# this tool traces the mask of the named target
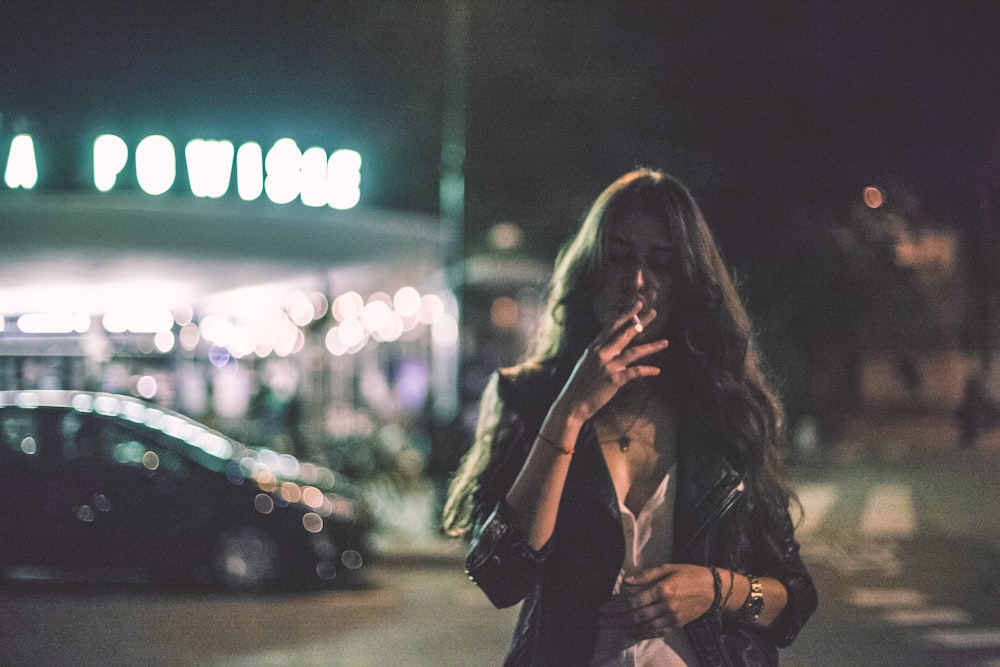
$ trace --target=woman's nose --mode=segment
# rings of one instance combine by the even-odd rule
[[[629,279],[630,287],[634,287],[637,291],[641,289],[646,285],[646,275],[642,265],[636,265],[631,270]]]

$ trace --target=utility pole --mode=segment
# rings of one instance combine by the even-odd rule
[[[462,284],[461,268],[464,244],[465,186],[464,178],[466,115],[465,89],[466,83],[466,46],[469,16],[469,9],[464,0],[449,0],[447,4],[447,18],[444,48],[444,94],[442,118],[439,188],[439,209],[446,240],[444,255],[445,266],[452,277],[450,281],[454,288]]]
[[[466,112],[466,45],[470,10],[464,0],[448,0],[443,52],[443,94],[439,180],[439,212],[444,242],[442,257],[449,287],[456,298],[459,329],[461,333],[464,285],[465,155]],[[433,401],[434,417],[442,422],[450,422],[458,413],[461,407],[458,387],[461,373],[460,344],[447,351],[435,349],[433,355],[434,396]]]

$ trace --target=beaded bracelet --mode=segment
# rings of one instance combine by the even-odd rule
[[[572,455],[576,449],[572,448],[568,448],[560,446],[560,445],[539,432],[537,436],[540,440],[549,445],[560,452],[565,455]]]
[[[730,581],[729,588],[722,603],[723,609],[727,606],[730,598],[733,592],[735,580],[735,573],[731,568],[729,571],[730,577]]]
[[[712,603],[706,614],[714,614],[719,610],[722,600],[722,587],[721,578],[716,567],[714,566],[710,566],[711,573],[713,578],[714,598]]]

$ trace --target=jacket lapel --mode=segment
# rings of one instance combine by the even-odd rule
[[[620,528],[621,516],[617,496],[594,429],[591,424],[587,422],[578,443],[578,449],[571,471],[574,486],[578,486],[578,491],[599,507],[601,515],[611,519]]]
[[[699,443],[688,441],[678,454],[678,487],[674,517],[674,559],[678,561],[685,560],[684,555],[709,528],[728,512],[742,495],[745,487],[741,476],[725,459],[711,451],[699,447]]]

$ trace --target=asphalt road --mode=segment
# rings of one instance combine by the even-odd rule
[[[945,446],[923,451],[869,448],[848,456],[797,467],[794,475],[807,514],[797,533],[820,593],[820,608],[793,645],[782,653],[783,665],[932,665],[1000,666],[1000,486],[1000,458],[995,450],[959,451]]]
[[[1000,466],[1000,458],[995,451],[874,453],[866,449],[864,455],[817,459],[792,469],[807,513],[798,536],[820,591],[821,607],[793,646],[781,653],[784,665],[936,665],[1000,666]],[[316,665],[498,665],[504,653],[517,610],[496,611],[462,573],[460,547],[432,542],[415,551],[400,548],[370,568],[370,586],[362,589],[280,596],[246,597],[133,587],[83,588],[16,586],[0,593],[0,666],[30,665],[206,665],[215,666]]]
[[[370,588],[317,593],[250,597],[133,587],[81,587],[20,585],[4,590],[0,602],[0,663],[3,667],[40,666],[75,666],[282,665],[494,665],[506,646],[515,611],[497,612],[464,577],[457,557],[435,555],[432,560],[422,559],[386,562],[373,566]]]

